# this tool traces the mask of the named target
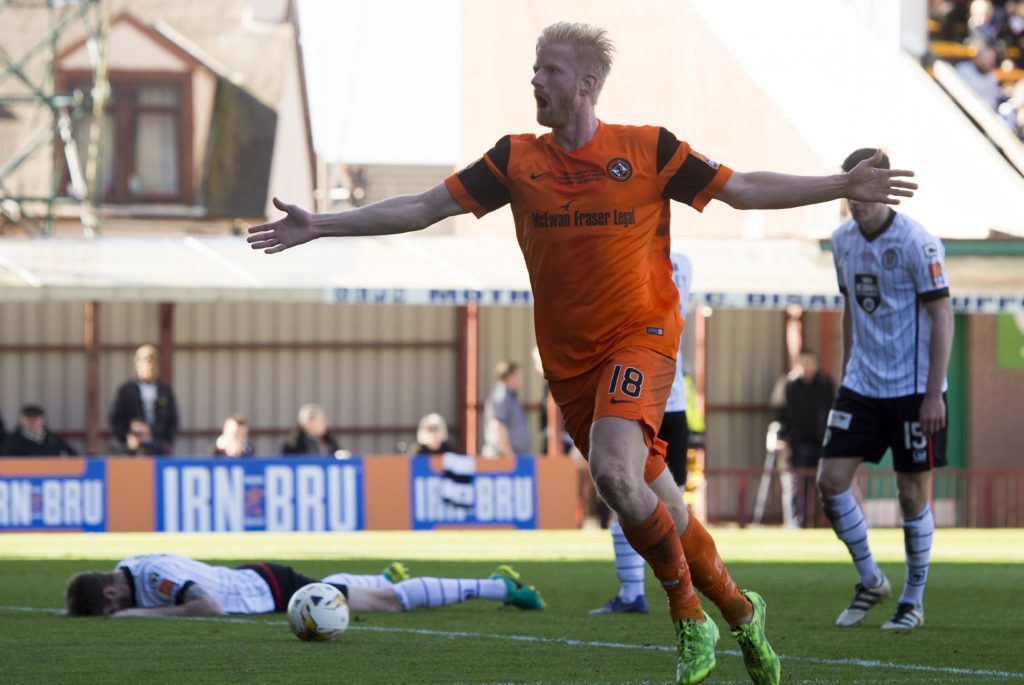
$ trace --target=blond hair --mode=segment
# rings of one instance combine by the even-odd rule
[[[559,22],[545,28],[537,39],[536,52],[549,45],[556,44],[572,46],[575,50],[580,75],[591,75],[595,77],[594,101],[596,102],[612,65],[612,54],[615,50],[614,42],[608,37],[607,31],[599,27],[581,23]]]
[[[417,440],[419,444],[426,445],[430,440],[430,436],[428,432],[431,428],[436,428],[438,433],[437,437],[439,444],[447,441],[449,436],[446,422],[440,414],[436,413],[429,413],[420,420],[417,431]]]
[[[308,403],[301,406],[297,416],[297,420],[300,425],[304,425],[314,419],[317,415],[324,414],[324,409],[318,404],[312,403]]]

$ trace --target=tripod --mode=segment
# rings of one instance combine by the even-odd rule
[[[772,480],[781,450],[777,434],[782,425],[776,420],[769,424],[766,436],[765,447],[765,460],[757,493],[753,515],[752,525],[758,526],[762,523]],[[798,528],[799,524],[794,517],[794,479],[791,469],[787,467],[779,470],[779,477],[781,489],[781,501],[783,517],[783,522],[786,528]]]

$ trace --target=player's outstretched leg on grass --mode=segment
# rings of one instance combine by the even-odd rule
[[[410,568],[402,562],[396,561],[392,561],[380,574],[393,584],[409,579],[411,576]]]
[[[702,609],[695,593],[673,518],[666,507],[645,483],[643,473],[648,451],[642,428],[637,421],[610,416],[596,419],[592,425],[589,457],[591,474],[598,492],[618,516],[624,533],[631,546],[647,561],[666,592],[671,618],[675,626],[677,647],[676,681],[681,684],[700,683],[712,671],[716,663],[714,650],[718,637],[718,628]]]
[[[650,487],[666,504],[671,513],[678,531],[686,560],[689,566],[694,586],[717,606],[741,648],[749,678],[757,685],[777,685],[781,678],[781,663],[766,637],[765,628],[766,605],[762,597],[753,591],[739,589],[731,577],[717,550],[714,540],[697,518],[691,516],[668,469],[664,469],[650,482]]]
[[[344,585],[350,587],[358,587],[379,588],[386,587],[410,578],[411,576],[408,566],[401,562],[393,561],[379,574],[358,574],[338,573],[330,575],[322,579],[322,582],[337,585]]]
[[[509,566],[501,565],[486,579],[417,577],[380,587],[360,586],[349,586],[349,605],[353,611],[383,611],[390,612],[411,611],[418,608],[436,608],[475,599],[496,601],[506,606],[529,610],[541,610],[545,608],[545,604],[536,588],[523,582],[519,573]]]
[[[503,581],[507,588],[507,594],[502,607],[513,607],[531,610],[542,610],[546,608],[546,604],[534,586],[523,583],[520,575],[511,565],[499,565],[489,578],[493,580]]]
[[[837,616],[836,625],[840,627],[852,627],[860,624],[870,609],[882,603],[892,595],[890,583],[873,558],[868,542],[868,527],[862,511],[852,491],[852,481],[861,460],[857,458],[826,458],[821,459],[818,475],[818,485],[825,512],[837,536],[847,547],[860,578],[855,587],[855,593],[847,607]]]

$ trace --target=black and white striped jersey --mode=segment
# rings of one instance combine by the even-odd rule
[[[949,296],[942,243],[909,217],[893,211],[886,225],[870,238],[865,237],[857,223],[851,220],[839,227],[832,236],[832,248],[840,291],[844,294],[852,319],[852,347],[842,384],[857,393],[874,398],[900,397],[925,392],[927,380],[932,322],[923,305],[929,301]]]
[[[275,606],[270,587],[256,571],[249,569],[236,569],[220,566],[214,566],[182,556],[170,554],[146,554],[130,557],[119,562],[116,568],[127,571],[136,607],[147,608],[183,604],[186,590],[194,584],[216,599],[227,614],[253,614],[274,612]]]
[[[683,253],[674,251],[669,254],[673,268],[673,281],[679,292],[679,307],[681,319],[685,325],[688,310],[693,274],[693,267],[689,258]],[[686,396],[683,367],[683,359],[682,350],[677,350],[675,376],[665,408],[665,412],[675,412],[686,411]]]

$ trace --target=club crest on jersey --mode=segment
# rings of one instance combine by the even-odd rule
[[[885,268],[892,271],[899,263],[899,254],[897,250],[893,248],[889,248],[882,254],[882,263]]]
[[[606,168],[609,177],[616,181],[622,182],[628,180],[631,176],[633,171],[630,162],[623,158],[613,158],[608,164]]]
[[[881,292],[877,275],[873,274],[855,274],[855,296],[858,303],[866,313],[873,314],[882,303]]]

